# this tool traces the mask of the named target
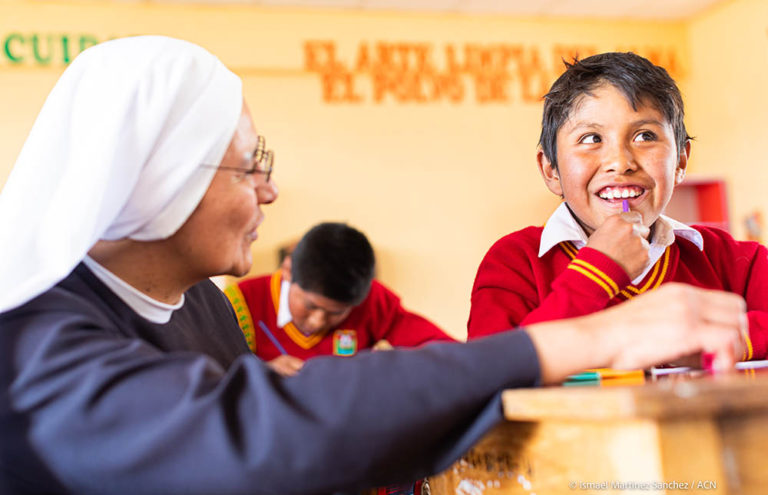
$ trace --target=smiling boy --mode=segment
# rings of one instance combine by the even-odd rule
[[[768,251],[758,243],[736,241],[726,232],[712,228],[686,225],[662,215],[677,185],[683,181],[692,144],[685,128],[683,102],[679,89],[664,69],[633,53],[604,53],[571,63],[545,96],[537,162],[547,188],[564,200],[543,227],[529,227],[497,240],[480,264],[473,288],[468,333],[470,339],[527,324],[588,314],[612,306],[671,281],[737,293],[747,300],[750,335],[744,335],[743,359],[764,358],[768,350]],[[630,211],[622,212],[623,202]]]

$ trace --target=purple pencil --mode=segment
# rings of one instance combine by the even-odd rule
[[[284,348],[264,323],[263,321],[259,320],[258,324],[266,335],[280,352],[284,355],[288,354]]]

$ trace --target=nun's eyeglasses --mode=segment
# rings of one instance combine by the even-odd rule
[[[272,174],[274,161],[274,154],[273,150],[265,150],[265,138],[262,136],[258,136],[257,145],[253,154],[244,158],[254,164],[250,169],[246,168],[204,164],[200,165],[204,167],[235,171],[246,175],[261,174],[265,174],[265,182],[269,183]]]

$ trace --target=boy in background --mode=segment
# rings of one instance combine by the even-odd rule
[[[743,336],[743,359],[766,358],[768,343],[768,251],[756,242],[738,242],[722,230],[700,226],[691,227],[662,215],[675,187],[683,181],[692,144],[685,128],[683,102],[678,87],[664,69],[633,53],[605,53],[571,63],[545,96],[541,133],[537,155],[538,167],[548,189],[565,200],[542,227],[529,227],[503,237],[492,246],[480,265],[473,288],[468,329],[469,339],[537,322],[578,316],[602,310],[672,281],[733,292],[746,299],[750,334]]]
[[[298,373],[306,359],[322,355],[351,356],[364,349],[395,346],[411,347],[435,340],[450,341],[450,337],[428,320],[403,308],[397,295],[374,279],[375,258],[372,247],[364,234],[343,223],[321,223],[307,232],[298,243],[286,262],[274,274],[243,280],[224,289],[237,313],[241,327],[251,350],[280,374],[288,376]]]

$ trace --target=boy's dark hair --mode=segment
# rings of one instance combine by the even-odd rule
[[[375,259],[372,247],[364,234],[346,224],[326,222],[316,225],[303,236],[296,246],[291,256],[291,277],[303,290],[318,293],[330,299],[347,304],[357,305],[367,297],[374,275]]]
[[[639,104],[650,104],[660,111],[671,125],[674,131],[678,154],[683,152],[686,142],[690,139],[684,126],[684,110],[682,98],[678,87],[664,68],[655,65],[645,58],[633,53],[610,52],[591,56],[582,60],[574,59],[572,64],[564,61],[567,69],[554,83],[546,95],[543,112],[541,133],[539,143],[546,157],[551,163],[553,168],[557,169],[557,150],[556,143],[557,133],[568,118],[574,106],[582,95],[591,95],[593,90],[604,83],[610,84],[622,92],[635,110]]]

